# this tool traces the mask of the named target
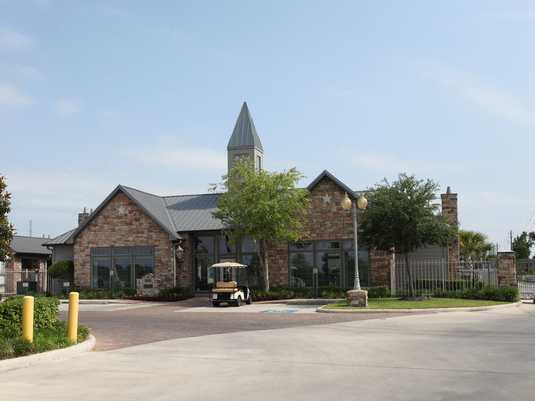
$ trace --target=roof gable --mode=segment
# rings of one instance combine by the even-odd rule
[[[322,179],[327,178],[333,182],[343,190],[351,197],[355,199],[356,197],[356,192],[354,191],[341,181],[328,171],[325,170],[317,176],[307,187],[310,192]]]
[[[174,229],[174,227],[165,209],[164,203],[161,197],[151,194],[120,185],[118,185],[94,211],[89,216],[83,223],[74,230],[66,242],[72,242],[76,237],[102,210],[120,191],[125,195],[137,206],[159,225],[163,230],[169,234],[172,239],[179,239],[180,237]]]

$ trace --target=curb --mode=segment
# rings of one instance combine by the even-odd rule
[[[95,348],[96,340],[94,336],[90,334],[88,338],[83,342],[69,347],[40,353],[21,357],[7,359],[0,361],[0,373],[32,366],[42,362],[66,359],[91,351]]]
[[[416,309],[365,309],[367,308],[359,309],[336,309],[326,308],[326,305],[316,309],[316,312],[323,313],[416,313],[431,312],[435,313],[454,312],[473,312],[509,308],[514,307],[518,307],[522,304],[521,300],[520,302],[511,303],[499,305],[472,307],[448,308],[438,308]]]

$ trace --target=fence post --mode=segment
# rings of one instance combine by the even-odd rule
[[[34,318],[34,296],[24,296],[23,301],[22,326],[22,335],[23,339],[27,340],[28,342],[33,343]]]
[[[78,329],[78,316],[79,296],[79,292],[69,292],[69,299],[68,322],[68,337],[71,343],[77,343]]]
[[[497,252],[497,262],[496,266],[497,270],[497,275],[498,287],[515,287],[518,285],[517,281],[516,266],[515,253],[512,251]]]

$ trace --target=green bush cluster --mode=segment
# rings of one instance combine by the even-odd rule
[[[486,300],[510,302],[515,302],[520,299],[519,290],[515,287],[503,287],[501,288],[487,287],[481,288],[474,288],[455,291],[451,291],[437,292],[433,294],[434,297],[438,297],[471,299]]]
[[[51,326],[46,328],[36,329],[34,333],[34,341],[31,343],[25,340],[19,335],[11,336],[4,332],[0,331],[0,360],[14,357],[18,357],[27,355],[66,347],[71,345],[67,336],[67,330],[66,323],[61,321],[57,321]],[[89,329],[84,326],[79,326],[78,333],[78,342],[85,341],[89,335]]]
[[[441,281],[443,280],[422,279],[414,280],[414,284],[415,288],[419,289],[428,290],[434,290],[438,287],[442,287],[443,291],[455,291],[460,290],[466,288],[470,288],[474,287],[479,288],[483,288],[484,284],[481,282],[473,282],[470,280],[462,280],[458,279],[454,280],[449,280]]]
[[[21,332],[22,313],[23,305],[23,297],[14,297],[8,299],[0,304],[0,331],[6,335],[15,336],[19,336]],[[58,321],[57,315],[59,308],[59,299],[48,297],[34,297],[34,325],[35,329],[44,329],[53,327]]]
[[[311,288],[297,288],[275,287],[270,289],[270,291],[258,290],[253,290],[253,300],[256,301],[279,300],[299,298],[309,299],[310,298],[315,298],[315,291]],[[345,298],[347,290],[334,287],[321,287],[317,289],[317,298],[326,299],[336,299]],[[375,287],[368,287],[368,298],[385,298],[390,296],[390,291],[387,287],[381,286]]]
[[[74,273],[74,265],[72,261],[58,261],[50,266],[48,269],[48,273],[52,278],[63,279],[70,281],[72,280]]]

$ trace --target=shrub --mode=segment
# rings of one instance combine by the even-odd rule
[[[15,352],[12,342],[7,338],[8,337],[1,332],[0,333],[0,360],[10,358],[14,356]]]
[[[519,292],[517,287],[503,287],[501,288],[487,287],[481,288],[473,288],[462,290],[437,292],[432,295],[438,297],[460,298],[467,299],[476,299],[510,302],[515,302],[519,300]]]
[[[193,290],[188,287],[173,287],[171,288],[165,288],[160,290],[157,295],[152,296],[148,295],[136,295],[128,297],[130,299],[151,301],[162,302],[172,302],[179,301],[191,298],[194,296]]]
[[[369,287],[365,289],[368,291],[368,298],[387,298],[391,296],[390,290],[388,287],[384,286],[377,286],[373,287]]]
[[[58,261],[50,266],[48,269],[48,273],[52,278],[65,279],[71,281],[74,274],[74,265],[72,261]]]
[[[13,297],[0,304],[0,331],[11,333],[11,335],[20,335],[21,329],[23,302],[23,297]],[[34,325],[35,329],[48,328],[53,327],[58,321],[59,300],[55,298],[43,297],[34,297]]]
[[[79,289],[79,295],[80,299],[119,299],[131,297],[136,294],[136,289],[84,289]]]

